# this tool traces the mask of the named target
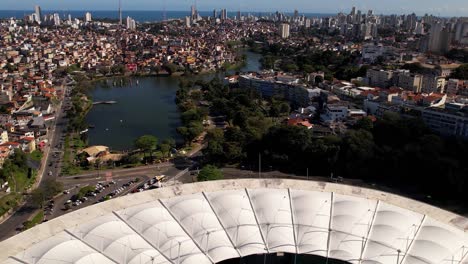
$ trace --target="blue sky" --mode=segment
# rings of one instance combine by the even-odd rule
[[[198,9],[206,11],[216,8],[226,8],[229,10],[238,10],[239,8],[244,11],[266,11],[270,12],[278,10],[288,12],[292,12],[295,8],[304,13],[335,13],[341,11],[348,12],[353,5],[363,10],[372,9],[377,13],[409,13],[414,12],[421,15],[425,13],[431,13],[436,15],[449,16],[453,15],[460,16],[468,16],[468,0],[357,0],[198,0]],[[118,0],[0,0],[0,9],[17,10],[32,10],[36,3],[46,10],[116,10],[118,5]],[[194,3],[194,0],[122,0],[122,5],[125,10],[162,10],[165,4],[167,10],[189,10],[190,6]]]

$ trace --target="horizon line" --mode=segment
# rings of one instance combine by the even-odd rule
[[[464,16],[452,14],[448,14],[438,15],[431,13],[426,12],[422,15],[414,11],[406,12],[379,12],[374,15],[398,15],[411,14],[413,13],[419,16],[430,15],[438,17],[468,17],[468,16]],[[119,12],[118,9],[96,9],[92,10],[88,9],[42,9],[43,12],[51,11],[64,12],[73,12],[71,11],[80,12],[92,12],[96,11],[101,12]],[[122,10],[122,12],[157,12],[185,12],[190,13],[190,10],[182,9],[184,10],[163,10],[159,9],[149,10],[128,9],[126,10]],[[347,12],[343,11],[334,12],[330,11],[308,11],[306,12],[299,12],[299,14],[315,14],[336,15],[340,13],[347,14]],[[267,11],[250,10],[242,11],[241,9],[241,13],[273,13],[277,12],[286,13],[294,13],[294,11],[285,11],[283,10]],[[0,11],[14,11],[23,12],[27,11],[34,12],[34,10],[28,9],[0,9]],[[214,10],[220,10],[223,8],[215,8],[210,10],[198,10],[198,12],[211,12]],[[227,9],[228,13],[237,12],[240,10],[234,10],[230,11]]]

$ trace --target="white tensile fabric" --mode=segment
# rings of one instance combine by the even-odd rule
[[[377,264],[468,264],[468,238],[464,231],[448,224],[439,222],[429,216],[380,201],[366,198],[334,193],[281,188],[277,189],[259,188],[214,191],[175,196],[148,201],[97,216],[92,220],[68,228],[26,248],[2,263],[6,264],[73,263],[83,264],[102,263],[206,264],[215,263],[228,259],[243,257],[250,255],[280,252],[315,255],[354,263]]]

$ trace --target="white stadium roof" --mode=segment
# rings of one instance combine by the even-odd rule
[[[384,264],[468,264],[468,222],[466,218],[419,202],[388,193],[350,186],[319,182],[271,179],[254,180],[247,179],[199,183],[176,186],[130,195],[79,210],[42,224],[0,243],[0,263],[26,263],[30,264],[51,263],[141,263],[208,264],[255,254],[283,252],[297,254],[309,254],[347,261],[351,263]]]

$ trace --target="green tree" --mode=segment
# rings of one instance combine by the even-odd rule
[[[184,126],[181,126],[176,129],[179,134],[184,138],[184,141],[190,141],[190,136],[188,130],[188,128]]]
[[[468,80],[468,64],[464,64],[459,67],[451,74],[451,78],[454,78],[464,80]]]
[[[147,152],[149,153],[151,160],[152,158],[153,152],[157,147],[158,140],[155,136],[149,135],[145,135],[140,137],[135,141],[135,147],[138,149],[142,150],[146,153]]]
[[[54,180],[46,180],[40,187],[34,190],[31,194],[31,201],[34,206],[38,208],[43,208],[44,205],[47,200],[51,199],[56,195],[62,192],[63,190],[63,184]]]
[[[171,148],[175,148],[176,146],[176,141],[172,138],[166,138],[168,139],[164,139],[162,142],[162,144],[166,144],[170,146]]]
[[[204,167],[203,168],[198,175],[197,178],[198,181],[208,181],[219,180],[224,178],[222,171],[220,170],[216,167],[212,165],[208,165]]]
[[[165,143],[161,143],[160,145],[160,149],[163,156],[164,157],[170,156],[169,155],[171,149],[171,145]]]
[[[81,188],[78,193],[77,195],[77,199],[80,199],[86,196],[88,193],[93,192],[97,189],[93,186],[86,186],[82,188]]]
[[[355,128],[357,129],[361,129],[365,130],[370,131],[373,129],[373,122],[368,116],[357,121]]]
[[[181,114],[181,119],[184,124],[188,124],[193,121],[201,121],[203,117],[201,116],[200,112],[196,109],[191,109]]]
[[[37,208],[43,208],[45,204],[46,198],[46,196],[44,190],[41,188],[36,188],[31,194],[31,201],[33,206]]]
[[[188,130],[190,139],[192,140],[199,136],[204,130],[204,128],[201,122],[191,122],[189,125]]]

